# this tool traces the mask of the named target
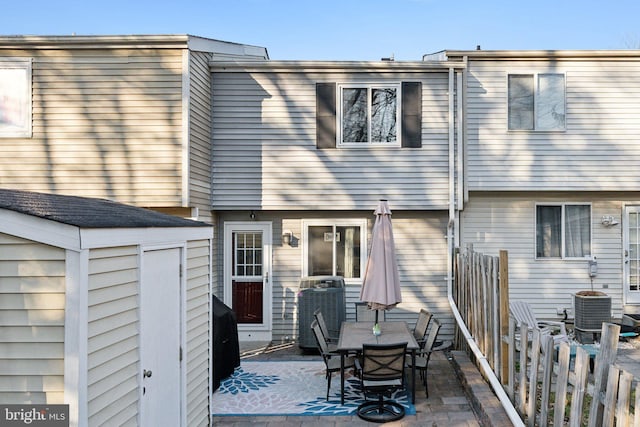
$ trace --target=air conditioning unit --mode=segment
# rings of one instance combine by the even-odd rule
[[[330,335],[338,336],[342,323],[346,318],[345,288],[344,279],[340,276],[310,276],[301,279],[299,289],[297,301],[298,305],[298,344],[301,349],[317,349],[317,344],[313,332],[310,327],[314,317],[314,313],[317,308],[321,310]]]
[[[611,322],[611,297],[603,292],[595,291],[582,291],[574,294],[574,303],[575,329],[578,331],[596,333],[600,332],[602,327],[602,322]]]

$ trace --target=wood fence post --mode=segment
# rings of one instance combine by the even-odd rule
[[[501,378],[503,385],[508,377],[508,365],[504,361],[508,359],[508,346],[503,338],[509,334],[509,289],[508,266],[508,252],[505,250],[500,250],[499,255],[499,326],[499,330],[501,346],[500,356]]]

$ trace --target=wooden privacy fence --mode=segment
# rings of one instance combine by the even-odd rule
[[[591,427],[610,426],[640,426],[640,384],[632,387],[633,375],[615,366],[620,326],[606,323],[602,326],[600,346],[595,358],[593,373],[590,375],[590,356],[581,346],[564,342],[554,347],[553,337],[536,329],[525,335],[526,341],[521,342],[522,336],[516,331],[515,320],[510,318],[508,344],[509,353],[508,368],[508,382],[504,387],[516,408],[528,426],[587,426]],[[520,330],[526,331],[527,325],[522,324]]]
[[[506,375],[506,368],[501,361],[506,359],[506,345],[500,338],[507,335],[508,321],[508,260],[507,251],[501,251],[498,257],[485,255],[473,251],[473,247],[469,245],[465,251],[456,251],[454,259],[454,274],[453,297],[460,313],[469,331],[495,373],[503,382]],[[466,344],[456,328],[456,339],[457,348],[465,348]]]

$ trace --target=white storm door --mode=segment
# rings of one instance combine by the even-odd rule
[[[232,308],[237,318],[239,340],[244,341],[270,341],[272,337],[272,293],[270,280],[271,254],[271,222],[225,222],[224,262],[225,282],[224,298],[225,304]]]
[[[624,280],[625,296],[625,304],[640,304],[640,206],[625,206],[624,234],[625,276]]]
[[[141,350],[140,374],[142,388],[140,418],[142,426],[183,426],[182,418],[181,325],[181,301],[182,297],[181,286],[181,248],[151,250],[143,252],[140,305],[141,319]]]

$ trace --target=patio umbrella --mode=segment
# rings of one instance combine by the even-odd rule
[[[378,310],[387,310],[402,302],[400,285],[391,220],[391,211],[386,200],[380,200],[378,206],[374,212],[376,217],[372,232],[372,241],[370,254],[366,265],[360,297],[361,301],[368,303],[370,309],[376,310],[375,324],[378,324]]]

